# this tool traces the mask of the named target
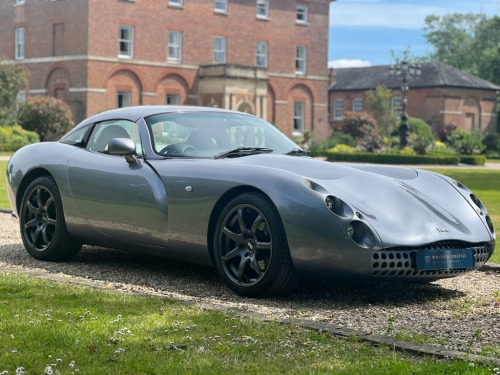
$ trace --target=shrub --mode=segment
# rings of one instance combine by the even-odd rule
[[[449,147],[444,143],[440,141],[436,141],[433,146],[433,148],[426,154],[431,155],[457,155],[456,151],[452,148]]]
[[[343,144],[339,144],[329,150],[330,151],[336,153],[354,153],[355,151],[356,150],[352,147],[348,145]]]
[[[407,146],[400,150],[399,149],[399,154],[404,155],[415,155],[417,154],[413,148],[409,146]]]
[[[486,152],[489,153],[500,152],[500,134],[496,133],[492,133],[488,134],[482,138],[482,142],[486,147]]]
[[[382,141],[375,119],[369,114],[361,112],[346,112],[342,126],[342,130],[353,137],[356,141],[360,149],[364,151],[368,151],[372,152],[377,149],[380,149],[382,145]]]
[[[355,139],[350,135],[340,131],[334,131],[331,136],[319,142],[313,139],[311,145],[308,150],[313,153],[321,153],[334,147],[340,144],[344,144],[350,146],[354,148],[357,145]]]
[[[406,155],[396,154],[378,153],[358,152],[350,154],[348,153],[335,153],[329,151],[323,154],[330,161],[337,161],[360,162],[386,164],[437,164],[454,165],[458,164],[459,159],[458,156],[446,155],[438,155],[434,156],[424,155]]]
[[[35,143],[39,141],[38,135],[35,132],[24,130],[21,126],[17,125],[15,126],[10,126],[0,127],[0,151],[15,151],[24,146],[28,144]]]
[[[480,154],[485,148],[484,144],[480,140],[475,138],[470,134],[460,128],[457,128],[450,133],[448,137],[448,142],[451,147],[459,154],[463,155],[467,155]]]
[[[31,97],[27,99],[20,109],[18,121],[25,129],[36,132],[40,137],[40,141],[53,141],[58,139],[74,126],[70,109],[68,105],[62,101],[52,97],[40,96],[42,97]]]
[[[433,146],[434,138],[430,126],[424,121],[420,119],[410,117],[409,122],[410,132],[408,141],[410,145],[416,153],[424,155]]]
[[[461,155],[460,158],[460,163],[474,165],[484,165],[486,161],[486,157],[483,155]]]

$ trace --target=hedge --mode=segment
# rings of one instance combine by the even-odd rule
[[[454,155],[410,155],[392,154],[357,152],[359,153],[337,153],[329,151],[326,151],[317,156],[325,156],[330,161],[364,162],[368,163],[385,164],[434,164],[457,165],[459,161],[459,157]]]
[[[475,165],[484,165],[486,161],[486,157],[483,155],[461,155],[460,158],[460,163]]]

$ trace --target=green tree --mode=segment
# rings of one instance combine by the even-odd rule
[[[410,117],[409,120],[410,133],[409,136],[409,143],[413,150],[418,154],[426,154],[432,147],[434,143],[434,138],[430,126],[423,120],[418,118]]]
[[[11,126],[16,124],[17,100],[17,96],[20,90],[28,81],[28,72],[21,67],[13,65],[4,64],[0,64],[0,126]]]
[[[21,126],[26,129],[37,133],[40,137],[40,141],[53,141],[58,139],[74,126],[72,119],[72,115],[69,106],[64,102],[53,97],[41,96],[37,97],[31,97],[26,100],[20,109],[18,122]]]
[[[367,112],[371,114],[377,122],[377,126],[384,135],[388,135],[396,128],[398,121],[397,116],[394,115],[391,110],[391,105],[392,91],[384,86],[379,85],[373,90],[366,91],[366,100],[368,109]]]
[[[454,13],[442,16],[432,15],[426,16],[424,29],[427,42],[435,49],[430,58],[432,58],[500,85],[500,16],[494,16],[490,18],[483,14],[474,14],[470,13],[464,14]]]

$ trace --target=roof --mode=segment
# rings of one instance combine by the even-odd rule
[[[490,82],[440,62],[427,62],[421,64],[421,75],[409,81],[408,84],[411,88],[423,88],[442,87],[465,88],[489,90],[500,90],[500,87]],[[397,89],[401,88],[402,82],[390,74],[390,65],[384,65],[382,66],[376,66],[356,68],[342,68],[336,69],[336,80],[330,86],[329,91],[338,91],[369,90],[381,85],[391,89]]]

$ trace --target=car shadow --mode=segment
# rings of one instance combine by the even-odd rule
[[[45,270],[50,273],[63,273],[67,275],[88,278],[109,283],[122,283],[139,287],[152,288],[156,291],[168,295],[180,294],[196,298],[210,298],[211,300],[237,303],[246,302],[260,305],[294,309],[323,309],[329,310],[364,307],[376,305],[391,307],[425,304],[434,301],[444,301],[464,296],[463,292],[447,288],[435,283],[422,284],[403,282],[378,282],[320,278],[302,277],[295,289],[289,294],[269,299],[254,299],[238,296],[225,286],[214,267],[203,266],[151,255],[97,247],[85,246],[71,261],[54,263],[35,260],[28,255],[21,244],[0,247],[0,261],[15,266],[23,266]]]

